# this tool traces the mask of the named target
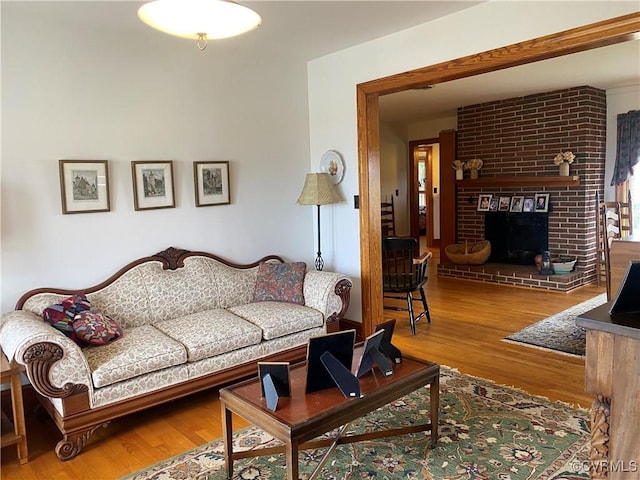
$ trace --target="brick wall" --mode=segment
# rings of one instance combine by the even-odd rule
[[[553,164],[553,158],[560,151],[571,150],[577,157],[570,167],[570,175],[580,176],[580,186],[557,187],[457,188],[457,242],[484,238],[484,213],[476,211],[478,195],[482,193],[503,196],[525,195],[532,196],[536,193],[550,193],[549,232],[549,248],[552,255],[567,255],[577,257],[576,270],[583,272],[583,284],[595,280],[596,264],[596,191],[602,200],[604,193],[605,147],[606,131],[606,91],[587,86],[566,89],[458,108],[457,158],[464,161],[479,157],[484,163],[479,178],[503,176],[558,176],[558,167]]]

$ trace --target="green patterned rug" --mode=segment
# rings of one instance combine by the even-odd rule
[[[588,459],[589,437],[588,412],[557,403],[482,379],[461,374],[444,366],[441,371],[440,438],[435,448],[430,448],[429,432],[338,446],[323,468],[319,478],[335,480],[447,479],[526,480],[573,480],[590,478],[585,468]],[[199,479],[224,480],[224,448],[221,440],[217,440],[126,477],[130,480],[182,480]],[[350,425],[347,434],[424,422],[429,413],[429,390],[425,387],[377,410]],[[271,455],[246,459],[234,462],[234,480],[279,480],[285,478],[284,455]],[[234,451],[276,445],[276,441],[255,426],[234,433]],[[301,479],[307,479],[322,456],[325,449],[302,451],[299,457]]]

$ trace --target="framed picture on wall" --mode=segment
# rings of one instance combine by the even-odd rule
[[[498,211],[499,201],[499,197],[495,196],[492,196],[489,203],[489,211],[496,212],[494,211]]]
[[[510,211],[511,212],[522,212],[523,206],[524,197],[522,196],[514,196],[511,198]]]
[[[197,207],[230,204],[229,179],[229,161],[221,161],[219,162],[194,162],[195,202]]]
[[[478,200],[477,211],[489,211],[490,203],[492,196],[493,195],[484,194],[480,194]]]
[[[503,196],[499,198],[498,211],[509,211],[510,205],[510,197],[506,196]]]
[[[539,193],[541,194],[536,194],[535,199],[535,212],[548,212],[549,206],[549,193]]]
[[[62,210],[63,214],[102,212],[110,211],[108,172],[107,160],[59,160],[60,186],[61,190]]]
[[[173,161],[132,161],[132,168],[134,204],[135,211],[142,210],[169,208],[175,208],[175,203],[173,173]]]

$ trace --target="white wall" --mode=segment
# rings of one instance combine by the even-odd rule
[[[398,189],[400,194],[394,200],[397,234],[402,236],[410,234],[409,203],[407,160],[408,154],[407,147],[409,142],[430,138],[437,138],[442,130],[457,129],[457,116],[450,116],[434,120],[410,123],[406,125],[390,123],[381,121],[380,130],[381,198],[386,199]],[[431,207],[433,211],[433,219],[432,232],[435,240],[440,238],[440,225],[439,196],[440,186],[439,145],[435,143],[433,152],[432,175],[433,188],[437,189],[438,194],[431,192]]]
[[[171,246],[212,252],[236,262],[252,262],[267,254],[279,254],[288,259],[302,260],[312,267],[315,254],[314,208],[295,205],[310,164],[306,63],[290,64],[279,53],[247,62],[239,52],[246,40],[214,42],[202,53],[191,42],[154,31],[137,20],[135,2],[2,2],[2,153],[1,184],[2,312],[11,310],[22,293],[36,287],[55,286],[73,289],[91,286],[107,278],[127,262]],[[58,170],[58,159],[97,159],[109,161],[111,212],[62,215]],[[130,162],[136,160],[174,160],[176,208],[151,211],[134,211]],[[231,205],[195,208],[192,161],[230,160]],[[87,25],[76,17],[91,8],[130,15],[135,28],[113,30],[107,25]],[[323,207],[323,215],[331,221],[331,207]]]
[[[612,181],[615,161],[617,140],[617,115],[633,110],[640,110],[640,84],[622,88],[607,90],[607,120],[606,151],[607,163],[605,171],[605,196],[604,201],[611,201],[615,200],[615,187],[610,185]],[[638,200],[636,198],[633,204],[637,204]]]
[[[393,195],[396,236],[409,235],[407,170],[406,166],[407,158],[407,145],[404,136],[388,124],[381,124],[380,129],[381,187],[381,200],[389,202]]]
[[[341,185],[346,196],[350,198],[358,192],[356,85],[363,82],[484,51],[629,13],[639,10],[637,1],[619,2],[604,1],[582,2],[512,2],[505,1],[486,3],[419,26],[317,59],[309,63],[310,142],[312,158],[319,158],[325,149],[334,148],[342,152],[346,161],[345,178]],[[350,275],[356,279],[349,316],[355,320],[361,319],[359,274],[360,270],[359,245],[360,241],[358,211],[347,205],[335,207],[333,218],[326,221],[341,248],[335,252],[335,264],[337,269]]]

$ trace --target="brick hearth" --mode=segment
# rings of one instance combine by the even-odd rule
[[[596,277],[596,194],[603,199],[604,187],[606,126],[606,91],[587,86],[573,88],[463,107],[458,109],[457,158],[464,161],[479,157],[484,163],[477,186],[467,179],[457,183],[456,196],[457,242],[484,240],[484,212],[477,212],[477,195],[486,194],[510,197],[516,195],[533,196],[537,193],[549,193],[549,250],[553,256],[571,256],[577,258],[575,272],[570,275],[556,275],[548,278],[537,276],[533,264],[528,272],[515,265],[488,264],[480,268],[443,263],[439,265],[438,275],[459,277],[566,291],[594,281]],[[558,167],[552,163],[557,152],[571,150],[577,158],[570,166],[570,176],[576,176],[576,181],[570,185],[553,183],[559,176]],[[531,177],[539,177],[541,182],[531,182]],[[492,179],[509,181],[491,183]],[[522,176],[522,185],[516,180]]]
[[[462,278],[471,280],[503,284],[507,285],[561,291],[566,292],[583,285],[583,272],[574,272],[567,274],[546,276],[537,274],[536,266],[519,265],[496,263],[487,263],[483,265],[458,265],[450,263],[438,264],[438,276]]]

